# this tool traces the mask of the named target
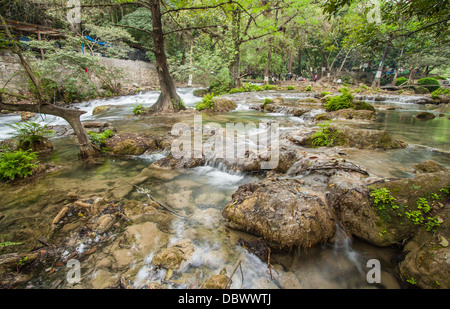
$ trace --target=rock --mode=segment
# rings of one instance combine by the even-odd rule
[[[115,216],[110,214],[105,214],[107,215],[100,216],[95,223],[94,226],[93,230],[98,234],[102,234],[108,231],[112,226],[115,220]]]
[[[29,121],[31,118],[35,117],[36,114],[31,112],[21,112],[21,120],[25,122],[25,121]]]
[[[196,89],[195,91],[194,89],[193,95],[199,97],[204,97],[209,93],[208,89]]]
[[[430,92],[426,87],[416,86],[418,87],[414,87],[414,90],[415,94],[429,94]]]
[[[117,134],[111,138],[105,141],[105,148],[109,149],[109,153],[116,155],[142,155],[147,151],[158,150],[157,139],[151,135],[147,135],[135,133],[120,133],[122,134]]]
[[[336,229],[333,213],[319,197],[297,191],[298,183],[293,180],[281,180],[275,181],[265,180],[261,182],[241,186],[233,196],[232,201],[225,208],[222,213],[228,227],[263,237],[271,247],[279,249],[288,249],[298,247],[308,248],[317,244],[326,242],[333,237]]]
[[[423,229],[406,244],[404,251],[406,254],[405,258],[399,265],[399,270],[404,281],[414,279],[415,283],[415,286],[425,289],[450,289],[450,284],[449,280],[450,276],[449,260],[450,252],[450,248],[437,243],[433,234],[428,232]],[[446,219],[449,219],[447,215]]]
[[[428,112],[421,112],[419,113],[415,116],[417,119],[430,120],[435,118],[436,117],[435,114]]]
[[[314,120],[317,121],[336,119],[357,120],[374,120],[376,119],[376,115],[374,111],[368,110],[343,109],[342,110],[334,111],[321,114],[317,115]]]
[[[188,260],[194,252],[194,246],[190,240],[185,240],[170,247],[165,249],[154,257],[152,261],[154,266],[162,268],[175,270],[179,268],[183,262]]]
[[[442,171],[446,171],[447,169],[441,165],[432,160],[428,160],[428,161],[423,162],[414,166],[414,169],[416,173],[433,173]]]
[[[20,141],[17,147],[19,149],[26,150],[30,150],[34,152],[44,153],[53,151],[55,148],[48,138],[42,137],[41,139],[32,143],[29,141]]]
[[[201,287],[201,289],[229,289],[231,285],[232,281],[230,279],[226,274],[226,270],[222,270],[219,275],[215,275],[206,280],[204,284]]]
[[[417,210],[417,202],[419,198],[425,197],[432,193],[441,194],[440,189],[450,185],[450,173],[447,171],[418,175],[412,178],[383,182],[379,182],[369,185],[359,177],[352,175],[338,174],[329,178],[329,192],[327,196],[328,204],[334,208],[339,221],[344,228],[353,235],[377,246],[388,246],[403,242],[419,230],[420,225],[416,225],[405,215],[397,216],[397,210],[379,210],[377,206],[373,205],[369,188],[380,189],[385,187],[396,200],[396,204],[409,211]],[[432,206],[431,210],[434,215],[444,210]]]
[[[237,108],[237,104],[232,101],[228,99],[222,98],[217,98],[219,99],[214,99],[214,106],[212,110],[214,112],[226,112],[235,110]]]
[[[98,114],[112,109],[116,107],[112,105],[101,105],[103,106],[99,106],[95,107],[92,113],[92,115],[96,115]]]

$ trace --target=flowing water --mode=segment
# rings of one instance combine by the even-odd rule
[[[326,245],[289,252],[272,252],[271,267],[243,248],[234,244],[237,239],[248,235],[225,228],[221,212],[239,186],[262,179],[263,175],[232,172],[219,165],[209,164],[180,172],[152,171],[151,176],[139,186],[149,189],[157,200],[169,206],[182,217],[158,222],[169,235],[169,245],[190,238],[196,250],[184,269],[186,281],[168,287],[189,288],[197,287],[193,278],[203,279],[226,268],[228,275],[237,269],[231,288],[399,288],[396,265],[393,261],[397,251],[392,248],[377,248],[359,240],[347,237],[338,226],[337,241],[332,245]],[[126,159],[106,158],[101,165],[85,167],[77,159],[77,147],[73,137],[53,139],[57,150],[40,158],[44,162],[60,164],[63,168],[54,173],[38,179],[25,186],[0,187],[0,211],[5,217],[0,223],[0,233],[5,241],[28,242],[32,239],[45,238],[50,228],[50,223],[61,207],[67,193],[73,191],[86,196],[102,196],[106,193],[129,200],[148,202],[148,197],[136,188],[126,187],[127,182],[137,176],[153,162],[168,155],[164,153],[138,156]],[[400,104],[404,109],[392,111],[378,111],[377,121],[369,123],[344,124],[361,128],[381,129],[410,144],[406,149],[379,152],[375,151],[348,150],[347,154],[351,160],[382,176],[389,177],[410,177],[412,165],[431,159],[450,168],[450,159],[448,154],[449,124],[448,115],[428,121],[419,121],[413,117],[423,106],[402,101],[386,101],[381,104]],[[132,118],[133,105],[151,106],[157,99],[159,92],[146,92],[137,95],[92,101],[76,105],[85,112],[82,121],[110,121],[122,132],[153,132],[157,130],[165,132],[181,119],[175,118]],[[281,114],[266,114],[249,109],[250,104],[259,103],[267,97],[285,97],[288,102],[311,96],[306,94],[267,92],[261,93],[229,96],[238,100],[239,108],[229,114],[203,115],[204,123],[213,122],[221,124],[243,122],[252,122],[256,124],[264,120],[278,120],[283,130],[316,126],[307,119],[322,111],[319,107],[308,115],[297,117]],[[168,274],[164,271],[155,269],[150,262],[157,252],[152,252],[134,265],[138,273],[131,285],[136,288],[145,287],[152,283],[163,283]],[[28,288],[67,287],[63,282],[64,270],[52,276],[45,271],[28,284]],[[369,269],[366,264],[369,259],[379,259],[382,267],[382,284],[372,285],[367,282],[366,274]],[[7,125],[19,121],[20,117],[16,115],[0,115],[0,140],[8,138],[11,131]],[[179,89],[179,93],[187,106],[193,107],[200,99],[193,96],[193,89]],[[87,286],[99,276],[94,264],[82,266]],[[37,120],[52,125],[61,125],[65,123],[59,119],[48,116]],[[99,105],[114,105],[111,109],[93,117],[92,110]],[[7,252],[12,252],[14,248],[9,247]]]

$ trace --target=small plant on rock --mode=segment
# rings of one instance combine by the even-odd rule
[[[37,153],[29,151],[18,150],[16,151],[8,151],[0,153],[0,180],[9,181],[14,180],[18,178],[23,178],[32,175],[33,169],[37,168]]]
[[[321,129],[321,130],[317,132],[312,136],[311,140],[313,147],[330,147],[334,146],[339,142],[341,134],[343,133],[342,131],[338,131],[335,127],[331,127],[331,122],[327,122],[323,124],[318,124],[318,125]]]

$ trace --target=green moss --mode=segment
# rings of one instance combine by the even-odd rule
[[[424,78],[419,80],[418,83],[418,85],[425,85],[429,92],[431,92],[435,91],[440,88],[440,83],[437,79],[427,77],[429,78]]]
[[[326,109],[328,112],[333,111],[349,108],[354,98],[350,93],[344,93],[344,94],[330,98],[327,100]]]

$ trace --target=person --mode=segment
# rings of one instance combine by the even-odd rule
[[[314,83],[316,83],[318,78],[318,77],[317,73],[314,78]]]
[[[337,80],[337,85],[341,85],[342,81],[340,78]]]

